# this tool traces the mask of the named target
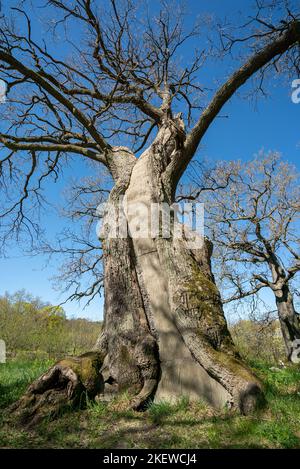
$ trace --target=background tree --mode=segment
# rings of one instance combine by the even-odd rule
[[[222,35],[224,51],[242,50],[237,44],[246,45],[248,57],[199,110],[199,99],[203,90],[197,83],[197,73],[209,51],[196,52],[193,64],[179,66],[180,46],[200,32],[199,25],[186,34],[181,10],[163,5],[155,18],[131,2],[110,1],[109,5],[87,0],[48,0],[47,16],[54,17],[54,33],[64,37],[65,49],[47,40],[41,41],[30,9],[14,9],[15,20],[4,16],[1,25],[0,60],[1,75],[8,83],[9,104],[5,109],[5,120],[0,138],[2,145],[1,176],[5,197],[1,201],[1,218],[5,219],[3,241],[15,232],[32,234],[38,227],[33,218],[42,199],[41,189],[46,180],[56,177],[60,169],[78,155],[106,168],[115,182],[108,199],[112,207],[118,207],[122,194],[129,204],[142,204],[149,211],[152,202],[173,204],[178,183],[193,157],[204,135],[224,105],[241,86],[258,71],[263,78],[269,68],[299,69],[299,49],[300,31],[299,12],[286,2],[270,4],[268,9],[258,1],[256,16],[247,21],[242,39]],[[105,310],[104,326],[93,356],[81,358],[88,368],[78,368],[77,362],[62,362],[31,387],[21,406],[44,404],[49,393],[41,397],[41,391],[60,382],[69,383],[65,390],[70,398],[87,386],[91,397],[100,387],[93,382],[100,363],[105,393],[112,385],[119,390],[126,389],[133,395],[132,408],[140,408],[155,394],[158,398],[187,394],[193,397],[205,396],[213,405],[237,408],[246,413],[256,406],[262,390],[259,381],[239,357],[228,331],[219,294],[210,269],[211,246],[207,242],[198,252],[191,249],[185,239],[157,237],[135,238],[107,237],[111,222],[109,214],[104,218],[102,236],[104,268]],[[137,226],[137,218],[126,212],[125,216],[131,231]],[[83,369],[93,370],[89,380],[84,379]]]
[[[297,342],[300,338],[300,321],[294,305],[294,293],[300,294],[296,278],[300,270],[300,240],[299,236],[300,210],[300,194],[299,177],[294,166],[282,160],[278,154],[272,152],[268,154],[260,153],[254,160],[245,163],[237,162],[222,165],[214,171],[199,178],[194,178],[195,191],[203,186],[202,179],[211,180],[213,189],[202,196],[202,200],[206,198],[206,217],[210,235],[216,247],[215,257],[224,295],[223,302],[226,303],[250,297],[267,288],[273,292],[286,350],[288,361],[297,360],[297,353],[292,354],[297,348]]]

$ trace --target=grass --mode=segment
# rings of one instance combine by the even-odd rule
[[[180,411],[188,411],[189,407],[189,400],[184,395],[176,404],[172,404],[166,401],[162,401],[157,403],[153,403],[149,406],[148,413],[150,420],[155,424],[159,424],[163,423],[164,419],[175,414]]]
[[[0,409],[3,409],[19,398],[26,388],[33,380],[44,372],[52,363],[50,360],[21,360],[16,361],[11,361],[5,364],[0,364]]]
[[[141,413],[128,410],[129,395],[124,394],[108,403],[100,402],[89,402],[85,410],[70,412],[53,421],[45,421],[33,430],[28,431],[16,426],[5,409],[23,393],[27,385],[51,365],[46,360],[33,362],[14,362],[0,365],[0,408],[2,423],[0,431],[0,447],[11,448],[190,448],[300,448],[300,431],[299,427],[300,409],[300,369],[294,366],[276,371],[270,370],[270,365],[263,363],[250,363],[264,383],[268,406],[254,415],[247,417],[231,414],[228,410],[216,411],[202,402],[190,402],[185,398],[180,399],[175,405],[168,402],[152,403],[145,412]]]

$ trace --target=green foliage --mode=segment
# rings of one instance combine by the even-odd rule
[[[75,355],[90,350],[94,344],[98,336],[100,328],[100,323],[88,321],[84,319],[66,319],[64,310],[59,306],[55,306],[43,303],[40,299],[34,298],[22,291],[12,295],[6,295],[0,298],[0,323],[1,339],[4,339],[7,347],[8,357],[38,358],[59,358],[67,354]]]
[[[267,323],[267,324],[249,320],[240,320],[237,323],[230,327],[230,332],[237,347],[242,356],[248,360],[261,360],[276,364],[281,360],[285,361],[285,353],[284,344],[278,320]]]

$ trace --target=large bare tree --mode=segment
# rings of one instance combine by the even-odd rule
[[[180,47],[191,38],[198,42],[199,25],[186,34],[181,11],[163,5],[155,17],[142,11],[132,1],[52,0],[47,1],[48,32],[41,39],[40,20],[32,13],[31,2],[24,1],[1,19],[0,63],[1,77],[7,82],[9,99],[5,107],[5,122],[1,122],[1,182],[6,197],[1,204],[6,239],[15,231],[32,233],[36,227],[31,218],[42,198],[41,188],[46,179],[57,176],[61,168],[75,157],[87,159],[107,169],[115,183],[108,198],[110,205],[117,207],[122,196],[132,205],[139,203],[149,210],[152,203],[173,204],[178,183],[195,154],[203,137],[226,103],[243,84],[257,73],[263,77],[268,69],[299,67],[300,13],[290,10],[287,2],[272,2],[267,7],[256,1],[257,11],[253,18],[248,18],[237,40],[227,27],[220,31],[224,52],[247,46],[244,60],[215,92],[208,104],[200,108],[199,99],[203,90],[196,80],[197,73],[209,51],[196,52],[192,64],[179,65]],[[109,237],[110,221],[109,210],[103,222],[102,238],[105,298],[104,327],[92,354],[58,364],[30,388],[21,406],[31,406],[31,415],[35,414],[39,406],[61,401],[63,389],[71,401],[84,389],[90,394],[126,389],[133,395],[131,406],[141,408],[149,398],[168,398],[184,394],[195,398],[204,397],[217,406],[227,405],[246,413],[254,408],[262,395],[261,384],[237,353],[226,325],[221,300],[210,267],[211,244],[206,241],[201,249],[192,249],[187,241],[174,236]],[[130,230],[136,227],[136,217],[125,212]],[[101,374],[93,374],[92,369],[101,369]],[[54,43],[49,41],[51,27]]]

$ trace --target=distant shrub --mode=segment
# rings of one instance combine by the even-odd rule
[[[79,354],[89,350],[93,347],[99,333],[102,324],[98,322],[93,322],[83,319],[67,319],[64,310],[60,307],[55,306],[43,303],[40,299],[34,298],[22,291],[12,295],[6,295],[0,298],[0,323],[1,339],[5,340],[7,349],[7,354],[8,358],[15,357],[32,360],[33,359],[59,358],[63,355],[68,354]]]
[[[230,327],[230,330],[234,341],[240,353],[249,360],[255,360],[260,359],[272,363],[277,363],[281,360],[285,360],[285,354],[284,345],[280,328],[279,321],[275,320],[267,323],[248,320],[241,320]]]

